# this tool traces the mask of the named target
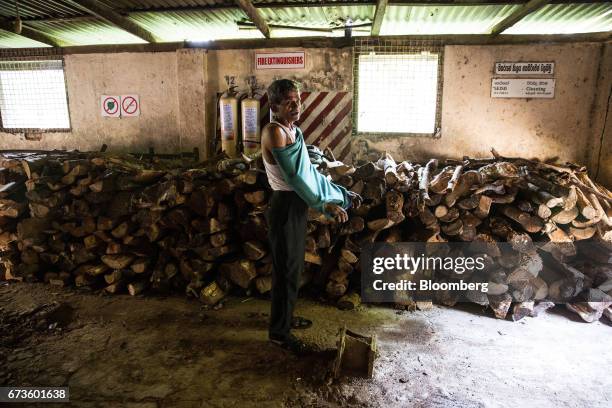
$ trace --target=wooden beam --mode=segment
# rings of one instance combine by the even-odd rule
[[[255,8],[250,0],[235,0],[236,4],[245,12],[250,19],[262,33],[266,38],[270,38],[270,30],[260,11]]]
[[[352,46],[355,39],[347,39],[343,37],[298,37],[294,38],[254,39],[205,41],[197,42],[183,42],[143,44],[91,45],[62,47],[61,51],[63,55],[78,54],[142,52],[173,52],[179,49],[192,48],[208,50],[250,49],[284,47],[317,48],[343,48]],[[385,36],[383,41],[392,43],[397,40],[399,45],[403,41],[410,40],[435,41],[443,45],[489,45],[577,43],[591,42],[596,43],[612,41],[612,32],[599,32],[597,33],[590,33],[554,35],[501,35],[493,37],[489,35],[453,35],[403,36]],[[16,51],[27,52],[28,48],[9,48],[0,50],[0,57],[13,55]],[[373,39],[378,37],[359,37],[360,40],[369,38]],[[33,51],[39,50],[34,47]]]
[[[377,2],[376,9],[372,26],[371,33],[372,36],[378,36],[380,33],[380,31],[386,10],[387,5],[389,0],[378,0]]]
[[[4,30],[23,37],[28,38],[35,41],[55,47],[61,47],[62,44],[54,38],[43,33],[32,29],[23,25],[20,34],[15,33],[14,29],[13,22],[4,18],[0,18],[0,29]]]
[[[494,26],[489,33],[493,36],[496,36],[515,24],[527,15],[539,9],[550,2],[550,0],[530,0]]]
[[[150,43],[155,43],[160,41],[149,31],[111,9],[102,4],[96,0],[65,0],[68,2],[103,20]]]

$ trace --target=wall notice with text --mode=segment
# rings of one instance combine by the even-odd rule
[[[553,79],[520,79],[492,78],[491,95],[492,98],[554,98],[555,80]]]

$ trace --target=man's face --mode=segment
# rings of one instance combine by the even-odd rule
[[[301,112],[301,104],[300,95],[298,91],[292,90],[285,93],[284,97],[280,104],[276,105],[276,109],[275,113],[278,119],[284,120],[290,123],[292,123],[298,120],[300,116]]]

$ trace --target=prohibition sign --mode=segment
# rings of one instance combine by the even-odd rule
[[[122,110],[127,114],[131,115],[137,112],[138,108],[138,103],[134,97],[130,96],[128,96],[122,100]]]
[[[103,108],[106,113],[106,114],[111,115],[109,116],[115,115],[118,113],[119,105],[118,99],[112,96],[111,96],[104,98],[103,104]]]

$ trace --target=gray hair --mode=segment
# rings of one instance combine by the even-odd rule
[[[286,94],[291,91],[297,91],[299,94],[299,83],[295,81],[287,79],[274,80],[267,89],[268,99],[269,97],[269,103],[277,105],[281,103]]]

